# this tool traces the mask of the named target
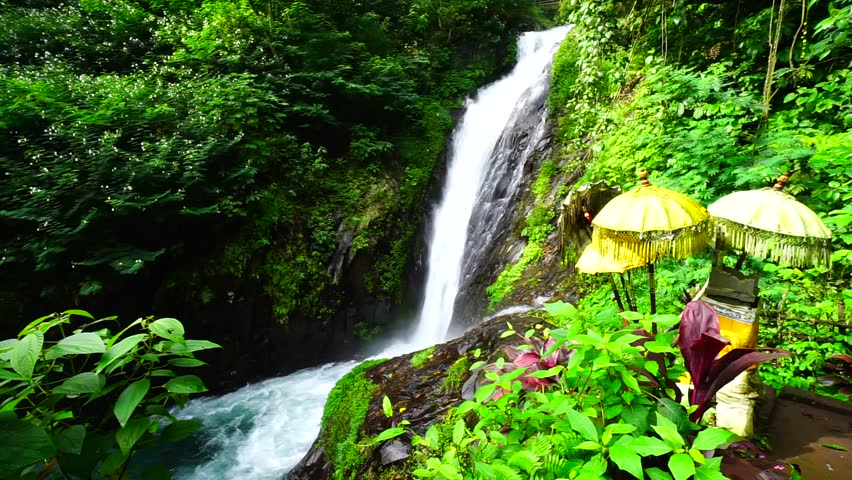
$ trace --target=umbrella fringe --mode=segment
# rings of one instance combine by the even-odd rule
[[[669,258],[682,259],[687,258],[701,251],[707,247],[710,237],[709,218],[689,227],[671,231],[656,231],[642,232],[618,231],[601,228],[595,228],[593,235],[593,244],[603,256],[610,256],[623,261],[638,257],[650,263],[663,258]]]
[[[798,267],[823,266],[831,268],[831,252],[830,239],[815,237],[803,237],[780,234],[750,227],[721,218],[715,218],[716,229],[725,244],[734,249],[741,250],[760,258],[767,258],[776,263]]]

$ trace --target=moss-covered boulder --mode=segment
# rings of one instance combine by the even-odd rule
[[[503,345],[518,343],[516,336],[501,340],[500,335],[509,320],[521,332],[542,320],[525,316],[510,316],[492,319],[458,338],[425,350],[386,360],[368,361],[358,366],[340,380],[330,394],[326,404],[320,434],[305,457],[286,477],[290,480],[369,480],[412,479],[406,461],[411,437],[416,434],[422,436],[431,425],[442,422],[450,410],[472,395],[480,380],[478,374],[469,370],[474,361],[492,359],[498,355]],[[381,432],[405,422],[406,433],[400,437],[383,442],[373,441]],[[389,418],[385,413],[382,401],[386,395],[394,412]]]

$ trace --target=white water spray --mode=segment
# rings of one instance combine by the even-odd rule
[[[496,145],[519,101],[530,87],[547,83],[541,81],[549,76],[549,65],[559,45],[570,27],[560,27],[543,32],[529,32],[522,35],[518,43],[518,63],[509,75],[481,90],[474,100],[469,100],[463,118],[453,135],[452,153],[442,200],[436,211],[429,248],[428,273],[425,298],[412,343],[422,348],[444,341],[453,316],[454,305],[463,273],[462,268],[471,215]]]
[[[248,386],[230,394],[190,401],[186,408],[174,413],[180,418],[195,418],[206,425],[179,450],[165,450],[136,462],[135,468],[143,468],[148,464],[168,465],[176,480],[208,480],[225,478],[231,480],[277,480],[294,467],[309,448],[319,430],[325,399],[338,380],[358,362],[325,365]],[[376,357],[386,358],[421,349],[445,340],[463,272],[462,264],[468,239],[468,224],[498,141],[520,102],[530,99],[529,88],[546,88],[550,61],[569,27],[560,27],[548,31],[524,33],[518,41],[518,63],[511,74],[480,91],[474,100],[469,100],[463,119],[453,134],[453,150],[442,201],[436,210],[429,248],[428,275],[425,299],[414,335],[410,341],[397,341]]]

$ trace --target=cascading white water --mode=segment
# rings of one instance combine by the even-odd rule
[[[230,394],[191,401],[184,409],[174,412],[180,418],[194,418],[206,424],[201,430],[177,447],[147,455],[134,463],[134,471],[152,464],[168,466],[176,480],[204,480],[225,478],[231,480],[266,480],[279,479],[294,467],[309,448],[318,431],[326,397],[338,380],[358,362],[345,362],[308,369],[286,376],[251,385]],[[428,276],[425,299],[414,335],[410,341],[397,341],[376,357],[392,357],[444,341],[453,315],[453,305],[458,291],[468,233],[468,224],[498,141],[520,103],[530,100],[529,88],[546,88],[549,63],[569,27],[560,27],[548,31],[524,33],[518,41],[518,64],[508,76],[479,91],[475,99],[468,101],[464,116],[453,136],[453,150],[442,201],[436,210],[429,247]]]
[[[569,27],[560,27],[543,32],[529,32],[522,35],[518,42],[518,63],[509,75],[479,91],[475,99],[468,101],[463,119],[453,135],[452,152],[442,201],[436,210],[429,247],[428,274],[424,301],[412,343],[423,347],[444,341],[453,317],[454,306],[460,283],[470,218],[496,145],[516,108],[518,102],[530,87],[539,84],[549,76],[549,65],[559,44],[568,32]]]

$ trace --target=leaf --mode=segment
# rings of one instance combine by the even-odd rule
[[[208,341],[204,340],[185,340],[183,346],[185,352],[192,353],[197,351],[209,349],[222,348],[221,346],[213,342]]]
[[[382,442],[402,435],[405,431],[405,429],[401,427],[394,427],[385,430],[378,435],[373,439],[373,442],[376,443]]]
[[[767,353],[755,351],[751,349],[734,349],[713,362],[712,368],[708,375],[710,381],[709,385],[705,384],[696,385],[696,390],[703,401],[699,404],[699,408],[689,417],[694,421],[700,418],[709,406],[711,400],[719,390],[751,366],[770,360],[790,356],[787,352],[779,352]]]
[[[687,409],[679,403],[669,398],[661,397],[657,403],[658,413],[671,422],[674,428],[678,431],[688,431],[692,428]]]
[[[73,315],[82,316],[88,318],[92,320],[95,320],[94,316],[93,316],[89,313],[83,310],[75,309],[70,309],[72,310],[67,310],[61,313],[64,315]]]
[[[660,435],[660,436],[666,443],[674,449],[681,448],[684,446],[684,441],[680,434],[673,428],[667,425],[655,425],[651,427]]]
[[[695,474],[697,480],[729,480],[726,476],[721,473],[721,466],[722,458],[720,457],[707,459],[705,464],[698,467]]]
[[[4,369],[0,369],[0,380],[25,381],[23,380],[27,380],[22,376],[12,372]]]
[[[385,416],[389,418],[393,416],[393,408],[390,400],[388,396],[386,394],[384,397],[383,395],[382,406],[383,412]]]
[[[591,441],[584,441],[573,448],[579,450],[600,451],[602,447],[599,443]]]
[[[457,470],[454,466],[446,464],[440,464],[435,467],[438,472],[449,480],[463,480],[463,477],[459,474]],[[497,466],[492,466],[493,468]]]
[[[465,433],[465,425],[464,420],[460,418],[456,422],[453,430],[452,439],[454,444],[458,445],[464,437]]]
[[[562,319],[572,319],[576,317],[577,313],[577,308],[573,305],[569,303],[561,301],[550,303],[546,303],[543,305],[548,314],[554,317]]]
[[[145,334],[136,334],[122,340],[108,348],[101,358],[96,369],[97,372],[101,372],[116,360],[122,357],[134,349],[141,341],[148,336]]]
[[[603,455],[599,453],[594,456],[584,464],[580,471],[580,475],[585,474],[590,475],[590,478],[595,478],[600,479],[606,471],[608,466],[608,462]]]
[[[52,393],[67,395],[77,395],[97,392],[102,389],[106,382],[106,378],[93,372],[85,372],[69,378],[59,386],[53,389]]]
[[[181,322],[173,318],[161,318],[151,323],[148,327],[151,332],[158,336],[176,342],[183,342],[185,331]]]
[[[641,456],[657,456],[664,455],[672,451],[673,449],[668,443],[654,437],[644,436],[635,438],[627,445]]]
[[[26,421],[20,420],[13,414],[0,415],[0,461],[0,478],[10,478],[21,469],[40,461],[50,458],[55,455],[56,450],[47,433],[44,429]]]
[[[54,436],[53,442],[58,451],[76,455],[80,454],[82,449],[86,434],[86,428],[82,425],[74,425],[63,430]]]
[[[847,448],[840,445],[834,444],[820,444],[821,447],[827,448],[840,451],[848,451],[848,449]]]
[[[128,459],[126,455],[120,450],[115,450],[110,454],[108,455],[101,465],[98,471],[102,477],[108,477],[124,465]]]
[[[588,440],[598,442],[599,440],[597,429],[588,417],[581,413],[574,410],[566,410],[566,414],[571,425],[572,429]]]
[[[171,393],[184,394],[199,393],[207,391],[202,381],[198,376],[192,375],[184,375],[171,379],[165,384],[165,388]]]
[[[708,428],[699,432],[691,447],[700,450],[712,450],[727,442],[734,437],[734,434],[726,430],[717,428]]]
[[[161,441],[170,442],[176,442],[185,439],[203,427],[203,424],[195,420],[177,420],[165,427],[160,434]]]
[[[642,405],[625,405],[621,413],[620,421],[636,426],[636,434],[644,434],[650,427],[649,417],[650,409],[649,407]]]
[[[150,380],[145,378],[130,384],[122,391],[113,408],[114,414],[122,427],[125,425],[135,409],[147,394],[150,388]]]
[[[669,458],[668,465],[670,471],[674,477],[675,480],[686,480],[690,477],[695,474],[695,467],[693,459],[688,454],[682,453],[678,453]]]
[[[627,310],[629,311],[620,312],[619,315],[626,320],[633,322],[643,320],[645,317],[645,315],[641,313]]]
[[[146,417],[138,417],[130,420],[120,429],[115,434],[116,441],[125,456],[129,456],[134,446],[151,425],[150,419]]]
[[[650,480],[673,480],[671,475],[667,472],[662,471],[658,468],[654,467],[654,468],[645,469],[645,473],[649,476]]]
[[[634,432],[637,428],[633,425],[625,423],[617,423],[615,424],[611,424],[606,426],[605,431],[609,432],[612,434],[628,434]]]
[[[68,355],[87,354],[103,353],[107,350],[102,338],[95,333],[87,332],[72,335],[61,340],[55,345],[46,351],[45,356],[45,360],[51,360]]]
[[[179,367],[184,368],[192,368],[201,366],[206,365],[206,362],[193,358],[176,358],[169,360],[169,364]]]
[[[640,455],[624,446],[620,445],[613,445],[609,451],[611,460],[615,462],[620,469],[629,473],[639,479],[644,479],[644,477]]]
[[[42,350],[43,342],[43,335],[40,331],[25,336],[16,343],[11,352],[10,364],[14,371],[26,379],[31,379],[37,361]]]

